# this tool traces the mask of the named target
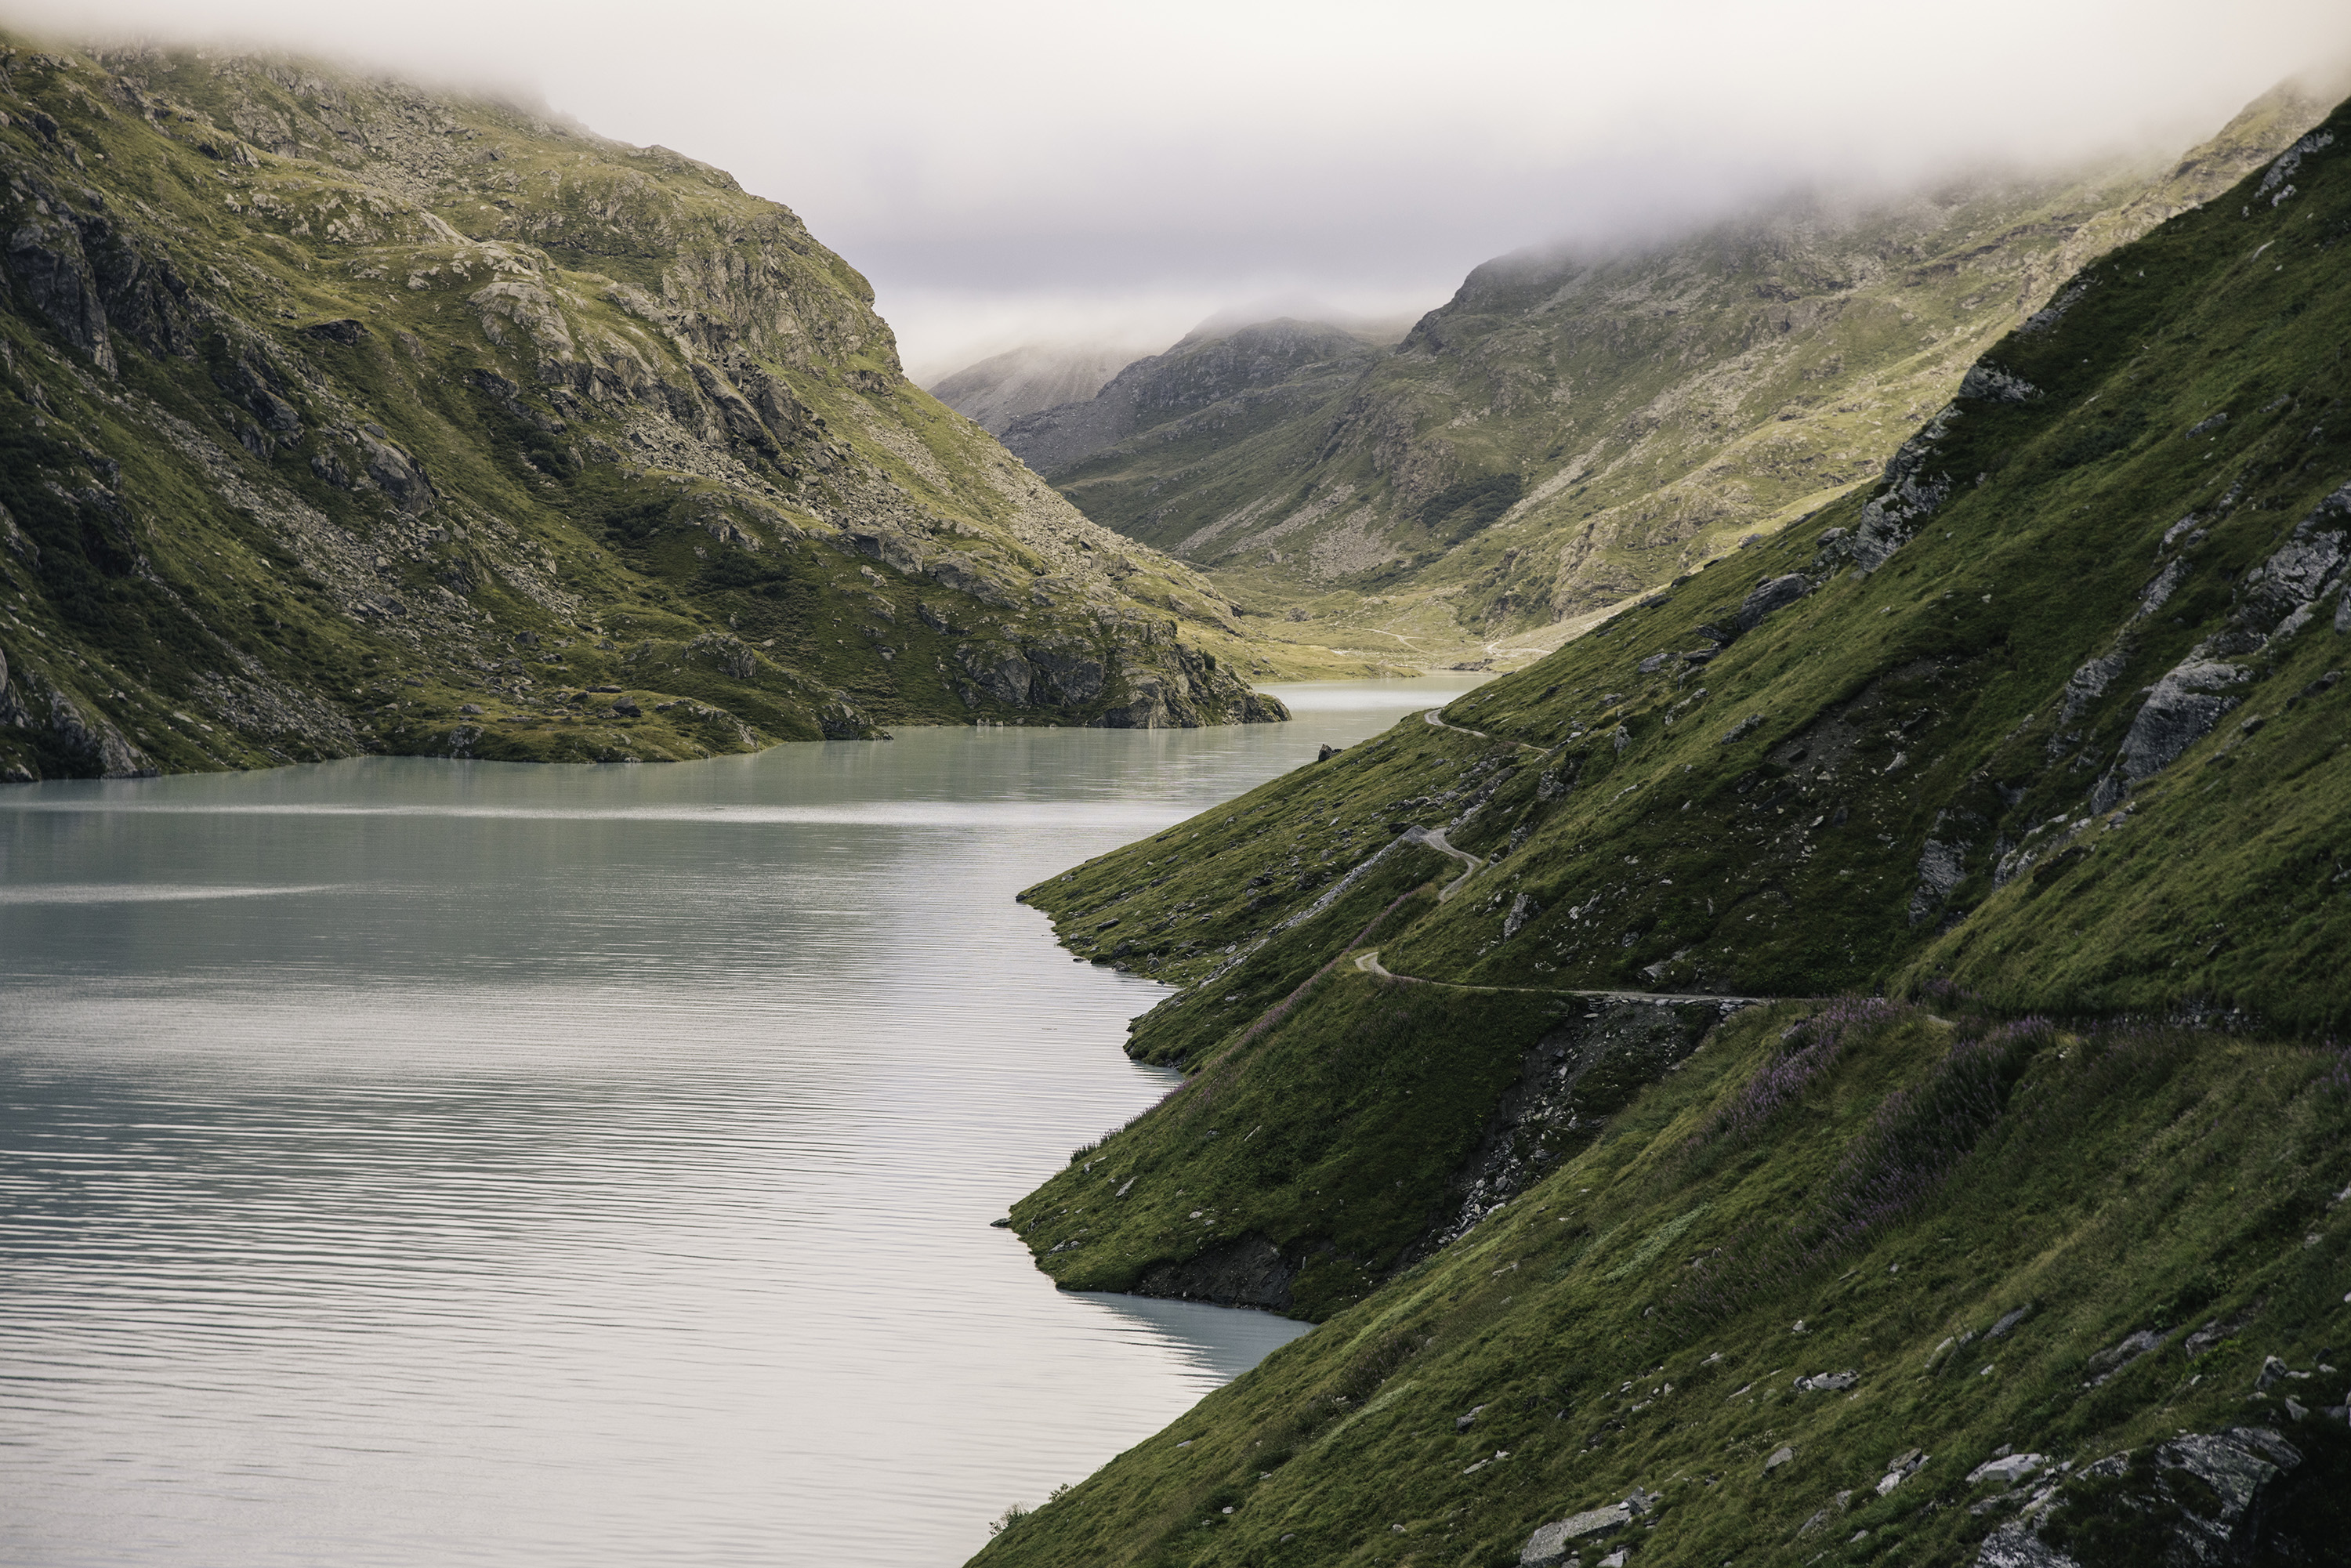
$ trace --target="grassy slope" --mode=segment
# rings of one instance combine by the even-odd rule
[[[2265,1354],[2308,1373],[2346,1343],[2340,1288],[2350,1236],[2330,1193],[2351,1178],[2344,1069],[2328,1054],[2203,1035],[2003,1030],[1889,1003],[1838,1030],[1834,1061],[1761,1121],[1736,1118],[1760,1070],[1815,1039],[1782,1037],[1810,1009],[1787,1003],[1743,1014],[1540,1188],[1005,1531],[976,1561],[985,1563],[1510,1563],[1536,1525],[1647,1489],[1664,1501],[1633,1542],[1641,1563],[1957,1562],[2011,1510],[1969,1511],[2000,1489],[1964,1479],[2002,1446],[2079,1463],[2185,1431],[2274,1418],[2307,1453],[2339,1473],[2345,1443],[2247,1396]],[[2175,1330],[2252,1318],[2191,1357],[2179,1336],[2093,1392],[2085,1359],[2138,1329]],[[1859,1195],[1886,1176],[1902,1176],[1907,1201],[1855,1220]],[[1851,1369],[1861,1375],[1851,1392],[1799,1393],[1794,1378]],[[1914,1448],[1932,1457],[1888,1495],[1875,1492],[1889,1464]],[[1941,1352],[1944,1340],[1983,1333],[2021,1305],[2032,1311],[2004,1336]],[[2085,1552],[2089,1565],[2147,1560]]]
[[[1479,268],[1457,296],[1348,388],[1319,393],[1271,428],[1244,420],[1239,438],[1217,444],[1206,417],[1174,423],[1048,476],[1096,519],[1207,566],[1243,601],[1299,605],[1315,620],[1290,635],[1437,662],[1555,641],[1543,628],[1619,601],[1823,504],[1874,473],[1908,430],[1948,397],[1969,363],[2088,259],[2227,187],[2316,120],[2325,104],[2282,89],[2167,171],[2126,165],[2044,181],[1984,182],[1857,210],[1802,205],[1638,255],[1581,261],[1513,256]],[[1424,517],[1434,498],[1466,479],[1515,476],[1526,496],[1500,522],[1461,538],[1463,517]]]
[[[0,93],[11,243],[0,300],[0,499],[15,520],[0,559],[15,724],[0,723],[0,773],[9,777],[239,766],[381,749],[557,759],[694,757],[782,739],[870,734],[885,722],[1185,722],[1240,716],[1249,704],[1232,670],[1267,667],[1224,601],[1190,571],[1084,522],[976,427],[905,382],[865,282],[784,210],[674,152],[622,146],[498,103],[438,97],[294,62],[144,52],[94,58],[7,46]]]
[[[1782,1052],[1799,1003],[1742,1014],[1684,1071],[1662,1076],[1591,1145],[1460,1241],[1350,1306],[1434,1217],[1474,1124],[1574,988],[1696,988],[1793,996],[1877,988],[2001,1010],[2228,1014],[2283,1038],[2325,1036],[2351,1007],[2331,957],[2351,945],[2339,836],[2345,812],[2342,567],[2278,588],[2291,549],[2351,530],[2351,511],[2325,504],[2351,475],[2340,418],[2351,286],[2336,263],[2351,217],[2351,113],[2337,111],[2324,146],[2262,193],[2257,180],[2091,267],[2052,317],[1998,343],[1985,361],[2035,392],[1966,396],[1907,449],[1897,478],[1690,577],[1531,669],[1483,686],[1444,716],[1486,739],[1407,719],[1389,733],[1029,891],[1076,951],[1154,971],[1188,988],[1138,1022],[1133,1051],[1195,1067],[1193,1083],[1016,1207],[1028,1242],[1064,1281],[1108,1284],[1253,1231],[1308,1262],[1296,1311],[1331,1322],[1178,1426],[1191,1450],[1155,1438],[1006,1538],[1005,1561],[1270,1561],[1280,1532],[1316,1543],[1301,1560],[1501,1562],[1535,1523],[1645,1486],[1685,1489],[1650,1543],[1673,1562],[1785,1544],[1797,1523],[1910,1446],[1938,1453],[1932,1479],[1843,1525],[1939,1562],[1993,1517],[1922,1509],[2001,1441],[2077,1458],[2239,1414],[2260,1352],[2313,1360],[2338,1345],[2340,1242],[2325,1198],[2344,1179],[2344,1072],[2333,1050],[2121,1027],[2016,1033],[1892,1004],[1802,1095],[1803,1115],[1717,1157],[1688,1142]],[[1986,1059],[1949,1044],[1988,1031],[2006,1040],[1997,1093],[1955,1103],[1971,1151],[1925,1148],[1925,1184],[1850,1248],[1823,1251],[1816,1209],[1874,1155],[1862,1132],[1897,1092],[1931,1104]],[[1446,904],[1409,900],[1374,932],[1339,919],[1280,928],[1398,828],[1416,823],[1494,861]],[[2117,800],[2110,780],[2159,676],[2199,658],[2236,671],[2220,722]],[[2178,1352],[2085,1397],[2081,1358],[2136,1328],[2230,1314],[2261,1301],[2262,1328],[2189,1368]],[[2031,1300],[2038,1324],[1982,1383],[1925,1365],[1939,1339]],[[1699,1402],[1645,1430],[1617,1385],[1729,1389],[1780,1375],[1772,1403]],[[1949,478],[1948,497],[1881,559],[1855,541],[1889,538],[1865,507]],[[1799,571],[1813,590],[1712,652],[1760,583]],[[1858,1402],[1795,1400],[1784,1378],[1854,1364],[1872,1375]],[[1436,995],[1460,1014],[1404,1041],[1364,1025]],[[1360,943],[1398,976],[1526,988],[1487,994],[1376,980],[1343,959]],[[1496,1399],[1511,1424],[1490,1439],[1458,1440],[1451,1416]],[[1822,1464],[1764,1482],[1760,1459],[1782,1441]],[[1387,1417],[1342,1419],[1370,1397],[1408,1387]],[[1326,1241],[1358,1272],[1310,1277]],[[1342,960],[1286,1009],[1271,1006],[1331,959]],[[1464,1477],[1495,1446],[1511,1460]]]
[[[1858,493],[1763,545],[1717,561],[1537,665],[1486,685],[1445,715],[1489,740],[1406,719],[1386,735],[1033,890],[1078,952],[1113,956],[1090,929],[1113,904],[1134,912],[1121,931],[1165,937],[1125,959],[1182,984],[1223,947],[1278,918],[1403,823],[1453,824],[1452,842],[1497,862],[1388,952],[1397,972],[1499,983],[1791,993],[1875,984],[1917,962],[1951,963],[1973,985],[2044,975],[2058,945],[2070,956],[2049,1005],[2147,1008],[2212,997],[2294,1028],[2334,1027],[2343,1007],[2333,976],[2299,961],[2342,936],[2331,828],[2340,806],[2338,687],[2304,689],[2346,661],[2332,589],[2308,626],[2234,653],[2241,713],[2133,791],[2126,825],[2080,821],[2153,683],[2198,647],[2242,635],[2250,578],[2351,475],[2351,430],[2330,413],[2351,390],[2333,349],[2351,313],[2334,246],[2351,209],[2339,160],[2316,158],[2293,202],[2242,217],[2238,196],[2181,218],[2084,276],[2095,284],[2053,329],[2005,339],[1987,359],[2042,389],[2021,404],[1965,398],[1926,461],[1929,476],[1957,476],[1952,496],[1878,570],[1864,575],[1845,554],[1870,492]],[[1801,572],[1815,589],[1717,653],[1705,627],[1728,628],[1761,581]],[[2159,914],[2165,898],[2231,925],[2229,944],[2189,943]],[[2066,709],[2074,673],[2119,649],[2102,693]],[[1917,909],[1931,841],[1964,874]],[[2001,858],[2016,847],[2038,854],[2032,875],[1992,886]],[[2177,586],[2155,614],[2140,614],[2141,594],[2173,562]],[[1523,893],[1541,911],[1505,943],[1503,913]],[[1145,876],[1156,846],[1181,840],[1181,865]],[[2255,909],[2295,911],[2262,927]]]

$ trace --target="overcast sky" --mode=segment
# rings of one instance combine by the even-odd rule
[[[1557,236],[1594,240],[1683,223],[1797,183],[1913,178],[1981,160],[2067,160],[2142,144],[2186,146],[2280,78],[2351,57],[2351,6],[2343,0],[1978,0],[1928,7],[1865,0],[1447,1],[1192,0],[1144,6],[1104,0],[417,0],[371,7],[294,0],[16,0],[5,15],[41,31],[268,43],[418,75],[509,83],[613,138],[664,144],[730,170],[750,190],[786,203],[872,280],[918,380],[1028,339],[1103,337],[1156,348],[1209,313],[1260,301],[1388,317],[1435,307],[1479,260]]]

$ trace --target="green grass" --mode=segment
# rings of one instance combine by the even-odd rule
[[[1341,376],[1327,368],[1169,416],[1107,451],[1050,473],[1055,484],[1096,519],[1207,566],[1236,598],[1273,610],[1311,609],[1311,622],[1281,628],[1297,638],[1443,664],[1654,588],[1866,486],[1908,432],[1949,395],[1968,366],[2084,264],[2178,209],[2210,200],[2301,133],[2327,106],[2283,89],[2262,98],[2175,167],[2132,160],[2043,179],[1988,179],[1876,204],[1797,206],[1735,220],[1684,240],[1612,256],[1517,255],[1483,265],[1397,349]],[[1471,488],[1518,476],[1508,514],[1470,511],[1439,527]],[[1189,388],[1207,347],[1170,351],[1167,381]],[[2086,465],[2105,431],[2068,454]]]
[[[2076,1461],[2246,1419],[2283,1421],[2317,1461],[2294,1518],[2335,1496],[2351,1455],[2251,1386],[2264,1354],[2307,1373],[2345,1353],[2342,1219],[2351,1079],[2334,1041],[2351,1007],[2335,956],[2351,946],[2340,572],[2265,600],[2289,550],[2351,529],[2343,338],[2350,331],[2351,110],[2277,203],[2247,184],[2095,263],[2052,318],[1995,343],[1985,362],[2035,389],[2019,402],[1972,394],[1920,436],[1909,474],[1948,493],[1873,571],[1855,570],[1855,538],[1892,480],[1688,575],[1547,659],[1452,703],[1438,731],[1416,715],[1373,739],[1029,891],[1072,947],[1186,988],[1138,1023],[1131,1050],[1193,1069],[1187,1086],[1016,1207],[1029,1240],[1059,1280],[1117,1285],[1145,1253],[1165,1278],[1212,1245],[1261,1236],[1298,1264],[1343,1253],[1358,1274],[1301,1279],[1296,1312],[1322,1326],[991,1545],[989,1562],[1507,1563],[1536,1524],[1647,1488],[1667,1499],[1641,1562],[1959,1562],[2004,1516],[1962,1479],[2002,1444]],[[1600,1008],[1576,990],[1763,995],[1690,1056],[1625,1056],[1612,1091],[1517,1137],[1541,1145],[1488,1189],[1508,1202],[1432,1254],[1548,1049]],[[1330,881],[1415,822],[1489,862],[1451,897],[1379,929],[1302,921],[1255,949],[1263,971],[1234,998],[1213,967],[1305,910]],[[2236,705],[2164,767],[2117,792],[2124,744],[2159,677],[2191,658],[2231,663]],[[2144,1561],[2139,1493],[2088,1486],[2064,1526],[2085,1564]],[[2242,1320],[2189,1356],[2181,1337],[2094,1389],[2086,1357],[2133,1333]],[[1739,630],[1755,588],[1794,572],[1811,591]],[[1100,943],[1113,911],[1125,929],[1187,933],[1115,952]],[[1798,1392],[1796,1375],[1857,1370],[1850,1395]],[[1876,1478],[1913,1448],[1934,1458],[1883,1498]],[[1404,982],[1382,983],[1343,960],[1363,946]],[[1959,1344],[2029,1305],[2011,1334]],[[1125,1203],[1097,1189],[1143,1173]]]
[[[2330,1197],[2351,1176],[2341,1058],[2294,1047],[2161,1030],[2008,1030],[1968,1014],[1947,1025],[1916,1006],[1886,1004],[1844,1026],[1835,1062],[1771,1118],[1760,1141],[1718,1149],[1708,1137],[1810,1009],[1787,1003],[1744,1013],[1611,1123],[1599,1139],[1519,1201],[1006,1531],[976,1561],[989,1563],[1509,1563],[1536,1525],[1646,1489],[1664,1496],[1656,1524],[1635,1538],[1642,1562],[1956,1562],[2005,1515],[1966,1508],[1991,1494],[1963,1478],[2002,1445],[2080,1463],[2186,1431],[2285,1416],[2279,1398],[2246,1399],[2264,1354],[2307,1372],[2344,1345],[2345,1212]],[[1988,1051],[2003,1063],[1977,1084],[1980,1113],[1907,1201],[1858,1224],[1852,1195],[1919,1158],[1933,1130],[1902,1119]],[[2179,1337],[2093,1391],[2086,1358],[2138,1330],[2179,1331],[2249,1314],[2246,1325],[2191,1359]],[[1932,1458],[1888,1495],[1875,1492],[1888,1462],[1917,1448]],[[1797,1376],[1858,1371],[1850,1392],[1799,1393]],[[2022,1307],[2031,1311],[2003,1337],[1942,1348]],[[2288,1433],[2330,1464],[2342,1458],[2289,1421]],[[1783,1445],[1795,1459],[1767,1472],[1763,1461]],[[1825,1508],[1834,1528],[1799,1534]]]
[[[677,155],[610,142],[495,103],[425,93],[292,61],[164,52],[37,55],[0,39],[12,54],[3,142],[19,176],[6,215],[57,260],[14,264],[0,297],[0,500],[17,521],[0,557],[0,641],[26,722],[0,726],[0,778],[253,766],[377,750],[549,760],[671,760],[800,739],[875,736],[893,723],[1205,723],[1272,713],[1243,683],[1271,666],[1227,602],[1193,572],[1084,522],[975,426],[905,383],[867,284],[786,210]],[[111,324],[103,340],[80,340],[93,291]]]

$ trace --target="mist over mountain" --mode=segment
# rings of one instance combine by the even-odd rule
[[[1486,263],[1390,350],[1280,321],[1196,339],[1130,367],[1091,400],[1027,416],[1003,432],[1008,444],[1095,519],[1204,567],[1242,601],[1315,618],[1313,636],[1335,643],[1402,640],[1437,663],[1527,647],[1819,507],[1879,471],[1906,431],[1948,395],[1982,347],[2035,312],[2085,260],[2212,196],[2288,144],[2325,111],[2316,89],[2291,83],[2264,95],[2186,153],[2042,175],[1990,174],[1896,195],[1801,196],[1651,246],[1607,249],[1533,247]]]
[[[1553,238],[1593,248],[1645,243],[1725,219],[1792,186],[1899,188],[1998,162],[2051,169],[2190,142],[2273,81],[2351,47],[2351,21],[2332,0],[2248,0],[2217,26],[2210,8],[2165,0],[2133,5],[1980,0],[1959,28],[1938,15],[1827,0],[1750,7],[1698,0],[1631,9],[1588,1],[1465,0],[1437,26],[1417,7],[1310,1],[1273,7],[1210,0],[1176,13],[1012,0],[982,13],[926,0],[829,9],[682,0],[653,27],[617,0],[516,0],[493,7],[423,0],[393,12],[274,0],[20,0],[12,16],[76,40],[105,36],[314,53],[424,83],[503,84],[622,140],[691,148],[761,195],[788,203],[867,276],[920,381],[1028,341],[1171,343],[1202,319],[1241,301],[1298,295],[1359,316],[1425,313],[1481,260]],[[1332,319],[1289,306],[1255,313]]]
[[[928,390],[942,402],[999,437],[1012,422],[1040,410],[1089,400],[1139,353],[1107,346],[1063,348],[1030,344],[989,357],[931,384]]]

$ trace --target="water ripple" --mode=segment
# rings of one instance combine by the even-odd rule
[[[1125,1024],[1160,988],[1068,959],[1013,891],[1450,694],[1419,685],[1291,725],[1185,733],[913,731],[890,747],[809,747],[669,769],[531,768],[378,760],[238,777],[29,787],[0,799],[0,1438],[9,1474],[0,1563],[51,1568],[126,1564],[950,1563],[976,1550],[995,1513],[1085,1474],[1300,1331],[1266,1314],[1055,1292],[993,1218],[1085,1141],[1156,1100],[1167,1080],[1118,1052]]]

